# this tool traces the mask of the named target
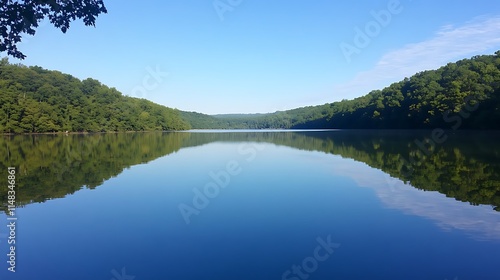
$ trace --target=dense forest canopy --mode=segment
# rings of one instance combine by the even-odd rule
[[[124,96],[114,88],[110,88],[93,79],[86,79],[82,81],[70,75],[44,69],[40,67],[28,67],[21,65],[10,65],[5,57],[0,63],[0,133],[35,133],[68,131],[73,132],[145,131],[158,130],[181,130],[189,128],[189,124],[184,121],[177,110],[165,107],[147,100]]]

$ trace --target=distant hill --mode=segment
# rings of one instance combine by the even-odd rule
[[[80,80],[69,75],[56,71],[51,71],[38,67],[28,67],[21,65],[11,65],[5,58],[0,61],[0,133],[36,133],[68,131],[73,132],[145,131],[158,130],[182,130],[190,128],[189,124],[181,118],[179,111],[159,105],[147,100],[124,96],[114,88],[110,88],[93,79]]]
[[[218,117],[204,115],[198,115],[196,122],[190,122],[193,128],[248,128],[255,129],[278,128],[299,128],[306,129],[329,128],[386,129],[428,129],[432,128],[455,129],[500,129],[500,50],[493,55],[475,56],[470,59],[461,60],[455,63],[450,63],[436,70],[420,72],[411,77],[395,83],[381,90],[374,90],[364,96],[351,100],[346,100],[322,105],[299,108],[260,116],[256,115],[230,115]],[[203,122],[203,127],[198,127]]]
[[[263,117],[271,114],[269,113],[264,114],[260,113],[257,113],[253,114],[220,114],[210,115],[212,116],[219,119],[231,119],[246,118],[244,119],[250,118],[254,118]]]
[[[272,114],[225,114],[209,115],[195,112],[191,112],[181,111],[182,118],[188,122],[192,128],[197,129],[238,129],[259,128],[252,125],[256,122],[260,122],[262,118]]]

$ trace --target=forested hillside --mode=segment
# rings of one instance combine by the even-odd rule
[[[69,131],[76,132],[137,131],[199,129],[280,129],[297,128],[308,129],[341,128],[376,129],[428,129],[432,128],[467,129],[500,129],[500,50],[493,55],[478,56],[449,64],[436,70],[425,71],[395,83],[381,90],[374,90],[364,96],[355,99],[267,114],[237,115],[219,115],[211,116],[194,112],[184,112],[168,108],[146,100],[123,96],[116,89],[108,87],[93,79],[79,80],[69,75],[36,67],[27,67],[20,65],[10,65],[5,58],[0,63],[0,133],[31,133]]]
[[[70,75],[55,71],[46,70],[40,67],[28,67],[21,65],[10,65],[5,57],[0,63],[0,133],[35,133],[68,131],[73,132],[141,131],[162,130],[181,130],[189,128],[189,124],[180,117],[179,111],[159,105],[144,99],[140,99],[124,96],[114,88],[110,88],[93,79],[80,80]]]
[[[211,122],[204,122],[199,119],[203,116],[198,116],[197,122],[192,122],[193,128],[252,128],[256,129],[267,128],[356,128],[371,129],[375,128],[398,129],[423,129],[436,127],[454,129],[500,129],[500,50],[493,55],[478,56],[449,64],[436,70],[421,72],[411,77],[395,83],[381,90],[374,90],[364,96],[351,100],[345,100],[323,105],[306,107],[260,116],[251,115],[248,117],[210,116]],[[198,127],[198,123],[203,123],[204,127]]]

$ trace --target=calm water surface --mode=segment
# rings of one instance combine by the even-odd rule
[[[216,132],[198,131],[193,132],[50,136],[51,135],[0,137],[1,156],[0,167],[6,182],[8,167],[16,167],[16,273],[8,272],[7,188],[1,189],[2,211],[0,215],[0,279],[104,279],[108,280],[193,279],[437,279],[500,279],[500,133],[446,132],[444,143],[435,142],[430,131],[413,132],[347,131],[262,131]]]

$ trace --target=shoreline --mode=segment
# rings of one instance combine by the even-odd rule
[[[317,132],[340,131],[362,131],[366,132],[370,131],[385,132],[418,132],[431,131],[437,128],[417,129],[413,129],[409,128],[405,129],[379,129],[373,128],[361,129],[357,128],[347,129],[343,128],[339,129],[335,128],[331,128],[327,129],[199,129],[177,130],[163,130],[141,131],[117,131],[95,132],[50,132],[28,133],[0,133],[0,136],[36,135],[84,135],[107,134],[116,134],[139,133],[150,133],[181,132],[201,133],[206,132],[260,132],[258,131],[267,132]],[[456,130],[452,129],[441,129],[446,132],[494,132],[499,133],[500,129],[460,129]]]
[[[178,130],[169,130],[161,131],[157,130],[159,131],[117,131],[95,132],[49,132],[27,133],[0,133],[1,136],[6,136],[27,135],[83,135],[102,134],[111,134],[132,133],[140,133],[161,132],[171,132],[180,131]]]

